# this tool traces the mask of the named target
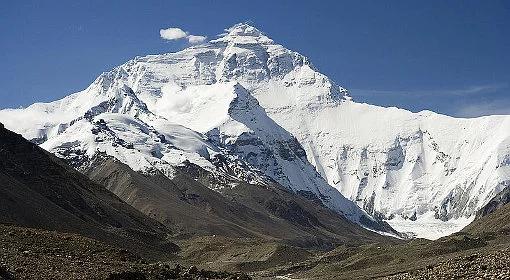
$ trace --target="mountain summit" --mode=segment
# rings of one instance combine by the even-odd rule
[[[321,203],[354,221],[378,231],[388,231],[379,219],[387,220],[397,230],[409,232],[421,237],[435,238],[458,230],[467,224],[481,207],[503,188],[510,185],[510,116],[495,116],[472,119],[458,119],[429,112],[414,113],[396,108],[386,108],[357,103],[351,100],[347,91],[318,71],[306,57],[283,47],[249,24],[242,23],[229,28],[217,39],[173,53],[137,57],[99,76],[87,89],[51,103],[37,103],[25,109],[7,109],[0,111],[0,119],[6,126],[80,168],[85,168],[98,153],[113,157],[137,171],[148,174],[158,171],[172,179],[178,168],[196,166],[215,175],[208,186],[221,193],[224,188],[235,189],[239,181],[262,185],[278,184],[284,189]]]
[[[255,43],[259,44],[263,43],[270,44],[274,43],[274,41],[266,36],[265,34],[256,28],[247,23],[239,23],[225,30],[226,33],[221,34],[219,38],[212,41],[213,42],[221,42],[242,43],[240,42],[249,43]]]

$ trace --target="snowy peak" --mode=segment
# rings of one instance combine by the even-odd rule
[[[258,43],[262,44],[269,44],[274,43],[272,39],[269,38],[259,30],[247,23],[239,23],[225,30],[226,33],[219,35],[221,36],[217,39],[210,42],[226,42],[238,44]]]
[[[31,139],[37,138],[42,147],[79,165],[84,165],[99,152],[116,158],[137,171],[151,173],[155,168],[172,178],[176,166],[191,163],[213,173],[226,184],[222,186],[210,186],[216,189],[227,187],[235,180],[260,184],[278,184],[282,187],[314,197],[355,222],[373,221],[366,213],[327,184],[307,159],[303,148],[296,138],[269,117],[257,96],[260,92],[273,92],[272,101],[289,101],[293,104],[321,104],[340,99],[344,91],[311,66],[307,58],[274,42],[253,26],[242,23],[229,28],[224,36],[209,43],[191,47],[176,53],[138,57],[101,75],[85,90],[49,104],[42,104],[29,110],[16,110],[0,111],[0,119],[6,119],[7,126],[16,129],[16,123],[28,116],[35,117],[38,121],[26,123],[17,129]]]

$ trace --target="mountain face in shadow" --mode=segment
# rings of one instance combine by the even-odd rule
[[[319,202],[315,202],[283,189],[277,185],[260,185],[250,184],[240,181],[232,181],[228,184],[236,184],[233,188],[226,187],[218,191],[211,190],[209,186],[221,184],[220,178],[196,165],[190,164],[181,166],[171,179],[158,172],[151,175],[135,172],[126,165],[115,159],[107,156],[99,156],[91,160],[92,164],[83,172],[94,181],[102,185],[127,203],[171,229],[177,238],[187,238],[195,236],[217,235],[234,238],[257,238],[265,240],[277,240],[299,246],[321,248],[330,247],[336,244],[364,244],[376,241],[386,240],[387,238],[365,229],[332,211]]]
[[[76,233],[103,241],[107,243],[122,247],[129,247],[135,251],[144,252],[175,253],[178,248],[170,243],[166,243],[165,238],[168,230],[161,224],[146,217],[137,210],[122,201],[103,187],[95,183],[54,156],[16,134],[6,129],[1,125],[0,130],[0,223],[66,232]]]

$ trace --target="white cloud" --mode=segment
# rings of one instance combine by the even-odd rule
[[[207,38],[206,36],[194,35],[188,35],[187,38],[189,43],[192,44],[196,44],[204,42]]]
[[[169,40],[177,40],[181,39],[186,38],[190,44],[196,44],[204,42],[207,38],[206,36],[188,34],[190,33],[176,27],[168,27],[170,28],[162,29],[160,31],[160,35],[162,39]]]
[[[160,30],[160,37],[166,40],[176,40],[181,39],[187,36],[188,35],[187,32],[186,32],[179,28],[170,27],[170,28]]]

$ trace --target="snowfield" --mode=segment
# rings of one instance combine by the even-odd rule
[[[426,111],[417,113],[395,108],[386,108],[355,102],[344,89],[316,70],[307,58],[278,44],[249,24],[238,24],[228,29],[217,39],[173,53],[137,57],[99,76],[87,89],[51,103],[38,103],[24,109],[0,109],[0,120],[8,128],[39,144],[44,148],[79,165],[101,152],[115,157],[137,171],[146,172],[156,169],[171,177],[175,166],[190,162],[218,175],[226,172],[217,162],[224,157],[238,179],[261,184],[275,182],[288,189],[317,199],[355,222],[369,226],[366,221],[374,218],[386,220],[397,230],[421,237],[434,239],[459,230],[470,222],[478,210],[496,194],[510,184],[510,116],[492,116],[470,119],[459,119]]]

